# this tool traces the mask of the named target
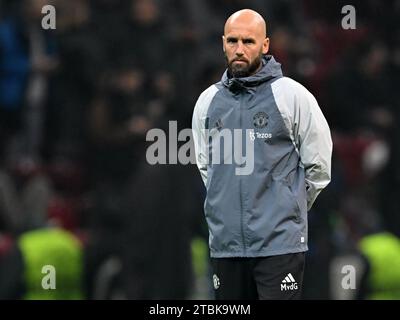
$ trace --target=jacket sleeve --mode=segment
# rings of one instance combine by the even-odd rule
[[[301,164],[305,170],[305,174],[307,194],[307,205],[309,211],[319,193],[328,185],[331,179],[331,161],[333,145],[329,126],[314,96],[303,86],[299,85],[295,91],[294,103],[293,132],[295,142],[298,148]]]
[[[192,132],[194,144],[196,163],[201,175],[204,185],[206,185],[207,179],[207,166],[208,162],[207,141],[207,132],[208,128],[206,128],[207,115],[208,109],[215,94],[218,90],[215,86],[211,86],[200,95],[196,103],[193,114],[192,121]]]

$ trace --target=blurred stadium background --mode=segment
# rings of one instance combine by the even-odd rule
[[[146,163],[146,132],[152,128],[168,128],[168,120],[178,120],[179,129],[190,128],[193,107],[198,95],[212,83],[218,81],[224,69],[221,40],[225,19],[235,11],[247,7],[259,11],[267,20],[272,53],[283,66],[284,73],[305,85],[316,97],[331,127],[334,141],[333,178],[309,214],[309,250],[306,265],[304,299],[336,299],[377,298],[400,299],[400,224],[399,107],[400,41],[400,1],[357,0],[351,1],[163,0],[0,0],[0,299],[210,299],[212,295],[207,247],[208,232],[203,217],[204,189],[196,167],[177,165],[151,166]],[[41,29],[42,7],[47,4],[55,5],[57,12],[57,30]],[[44,291],[41,285],[44,275],[40,268],[46,264],[55,265],[57,273],[57,289]],[[356,30],[343,30],[341,7],[351,3],[356,9]],[[357,290],[344,290],[342,268],[345,264],[354,266],[357,273]]]

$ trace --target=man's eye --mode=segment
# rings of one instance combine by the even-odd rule
[[[230,43],[235,43],[238,41],[235,39],[228,39],[227,42]]]
[[[242,42],[245,44],[253,44],[254,42],[254,41],[250,39],[246,39]]]

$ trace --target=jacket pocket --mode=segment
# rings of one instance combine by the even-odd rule
[[[291,204],[293,208],[294,212],[294,218],[296,222],[300,222],[301,220],[301,209],[298,201],[298,197],[294,194],[291,188],[288,184],[283,183],[284,188],[285,188],[288,195],[291,200]]]

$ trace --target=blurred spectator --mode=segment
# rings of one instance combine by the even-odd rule
[[[18,239],[14,246],[1,258],[0,269],[0,299],[27,299],[40,300],[59,299],[63,300],[70,299],[81,299],[84,297],[82,289],[82,278],[83,270],[82,249],[81,245],[74,235],[66,231],[59,229],[45,228],[23,233]],[[53,279],[46,281],[45,277],[47,272],[53,272]],[[50,284],[50,281],[54,281],[52,288],[44,288],[42,284]],[[51,271],[43,268],[50,265]]]
[[[38,158],[42,141],[44,110],[47,99],[47,92],[48,76],[57,67],[57,61],[54,56],[55,48],[51,33],[45,31],[41,28],[42,8],[49,1],[39,0],[24,0],[16,13],[5,19],[0,26],[0,45],[1,59],[0,66],[1,70],[0,89],[0,107],[2,126],[1,140],[3,141],[3,153],[10,141],[17,133],[21,136],[19,141],[23,146],[27,154],[34,158]]]
[[[400,239],[396,236],[388,232],[381,231],[376,233],[366,235],[359,242],[360,251],[365,259],[365,271],[361,276],[361,282],[358,291],[358,299],[386,300],[400,300]]]

